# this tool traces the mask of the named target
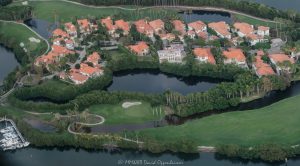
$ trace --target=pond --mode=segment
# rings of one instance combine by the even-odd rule
[[[8,74],[10,73],[19,65],[18,62],[15,57],[14,53],[10,50],[1,45],[0,46],[0,87],[3,83],[3,81]]]
[[[40,19],[28,19],[30,20],[25,20],[27,21],[23,22],[35,31],[40,35],[46,39],[49,39],[51,36],[51,32],[57,28],[58,27],[57,24],[54,24],[44,20]]]
[[[252,162],[243,160],[235,159],[231,159],[211,153],[190,154],[174,153],[170,153],[154,154],[146,152],[131,151],[127,150],[119,152],[93,151],[88,151],[80,149],[67,149],[69,148],[59,149],[55,148],[51,149],[26,148],[27,149],[22,149],[12,152],[0,152],[0,165],[3,166],[84,166],[100,166],[131,165],[129,164],[125,164],[126,160],[137,161],[142,160],[142,163],[147,162],[175,162],[179,165],[190,166],[270,166],[270,164],[257,161]],[[300,165],[300,160],[288,160],[288,166],[296,166]],[[277,163],[273,165],[284,166],[284,163]],[[163,166],[158,164],[157,164],[153,166]],[[135,164],[138,165],[148,165],[146,164]]]
[[[184,20],[184,21],[188,23],[200,20],[206,22],[213,22],[224,21],[229,24],[231,24],[233,23],[233,19],[232,19],[230,14],[226,12],[208,11],[194,10],[191,12],[179,12],[179,14]]]
[[[163,73],[156,70],[127,70],[115,73],[114,74],[113,81],[111,85],[107,88],[109,92],[110,91],[130,91],[134,92],[155,93],[162,93],[167,90],[170,90],[178,92],[182,94],[186,94],[194,92],[203,92],[208,90],[216,86],[216,85],[222,81],[219,79],[214,79],[203,77],[180,77],[168,74]]]

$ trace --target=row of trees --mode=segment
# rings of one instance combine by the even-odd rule
[[[1,7],[0,5],[0,19],[3,20],[11,20],[15,21],[24,20],[30,19],[32,16],[32,12],[33,8],[30,6],[9,6]]]
[[[285,19],[289,19],[293,21],[300,22],[300,14],[296,12],[291,10],[287,11],[283,11],[261,4],[247,1],[225,0],[203,0],[199,1],[191,0],[105,0],[101,1],[93,0],[73,0],[75,1],[87,4],[96,5],[128,5],[151,6],[177,6],[181,5],[186,6],[209,6],[220,7],[239,11],[243,12],[260,17],[271,19],[275,19],[276,17],[280,17]]]
[[[300,154],[300,150],[299,146],[291,147],[285,145],[273,144],[265,144],[257,145],[253,147],[248,147],[231,144],[229,145],[221,145],[217,146],[218,155],[219,154],[224,155],[228,157],[239,157],[243,159],[251,160],[255,159],[259,159],[270,162],[280,161],[284,161],[286,158],[291,157],[295,157],[295,156]]]

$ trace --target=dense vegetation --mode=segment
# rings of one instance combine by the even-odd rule
[[[273,8],[266,6],[262,4],[245,1],[227,0],[196,0],[198,1],[192,0],[156,0],[139,0],[135,1],[129,0],[109,0],[105,1],[89,0],[74,0],[82,3],[94,5],[136,5],[147,6],[174,5],[197,6],[207,6],[220,7],[239,11],[243,12],[260,17],[271,19],[273,19],[277,17],[282,17],[280,18],[289,19],[298,22],[300,22],[300,16],[297,12],[291,11],[286,12]]]
[[[11,1],[13,0],[0,0],[0,6],[5,6],[13,2]]]
[[[8,20],[21,21],[29,19],[32,17],[32,12],[33,8],[30,6],[9,6],[1,7],[0,5],[0,20]]]

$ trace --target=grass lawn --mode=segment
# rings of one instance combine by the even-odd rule
[[[233,16],[237,21],[246,22],[253,25],[258,26],[267,26],[273,28],[277,27],[276,26],[276,24],[274,23],[266,22],[252,18],[242,15],[237,14],[233,14]]]
[[[169,15],[167,14],[175,12],[169,12],[172,10],[150,9],[138,11],[129,11],[123,10],[116,8],[111,7],[103,8],[95,8],[82,6],[75,4],[70,3],[61,1],[33,1],[28,3],[34,7],[34,13],[35,17],[53,22],[55,21],[55,15],[57,20],[62,22],[66,22],[75,20],[75,18],[101,17],[114,15],[118,15],[122,14],[127,16],[122,18],[129,20],[134,20],[139,18],[143,18],[147,16],[151,18],[160,18],[164,15]]]
[[[148,121],[157,120],[161,119],[164,115],[164,114],[162,110],[162,115],[153,115],[153,110],[156,108],[152,108],[149,103],[143,102],[141,103],[143,104],[134,106],[127,108],[122,108],[122,103],[117,105],[99,105],[91,106],[89,109],[90,112],[96,114],[103,116],[105,119],[105,124],[131,124],[142,123]]]
[[[287,144],[289,145],[300,144],[300,130],[300,96],[290,98],[286,99],[265,108],[248,111],[238,112],[233,112],[216,115],[192,121],[180,126],[172,126],[150,129],[139,131],[139,135],[143,135],[154,139],[160,142],[163,141],[176,141],[184,138],[190,140],[194,140],[199,145],[213,146],[219,144],[237,144],[249,146],[258,144],[269,143]]]
[[[0,35],[1,35],[6,38],[8,38],[11,40],[8,42],[17,43],[18,46],[21,42],[24,43],[26,49],[30,48],[29,49],[32,53],[41,54],[45,52],[47,48],[47,45],[45,41],[41,39],[35,34],[27,28],[24,26],[17,24],[12,23],[8,23],[0,22]],[[29,41],[30,36],[40,40],[40,43],[32,42]]]

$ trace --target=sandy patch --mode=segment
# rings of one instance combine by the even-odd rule
[[[123,108],[128,108],[134,106],[143,104],[140,102],[124,102],[122,105]]]
[[[31,42],[40,43],[41,41],[40,40],[33,37],[30,37],[29,40]]]

